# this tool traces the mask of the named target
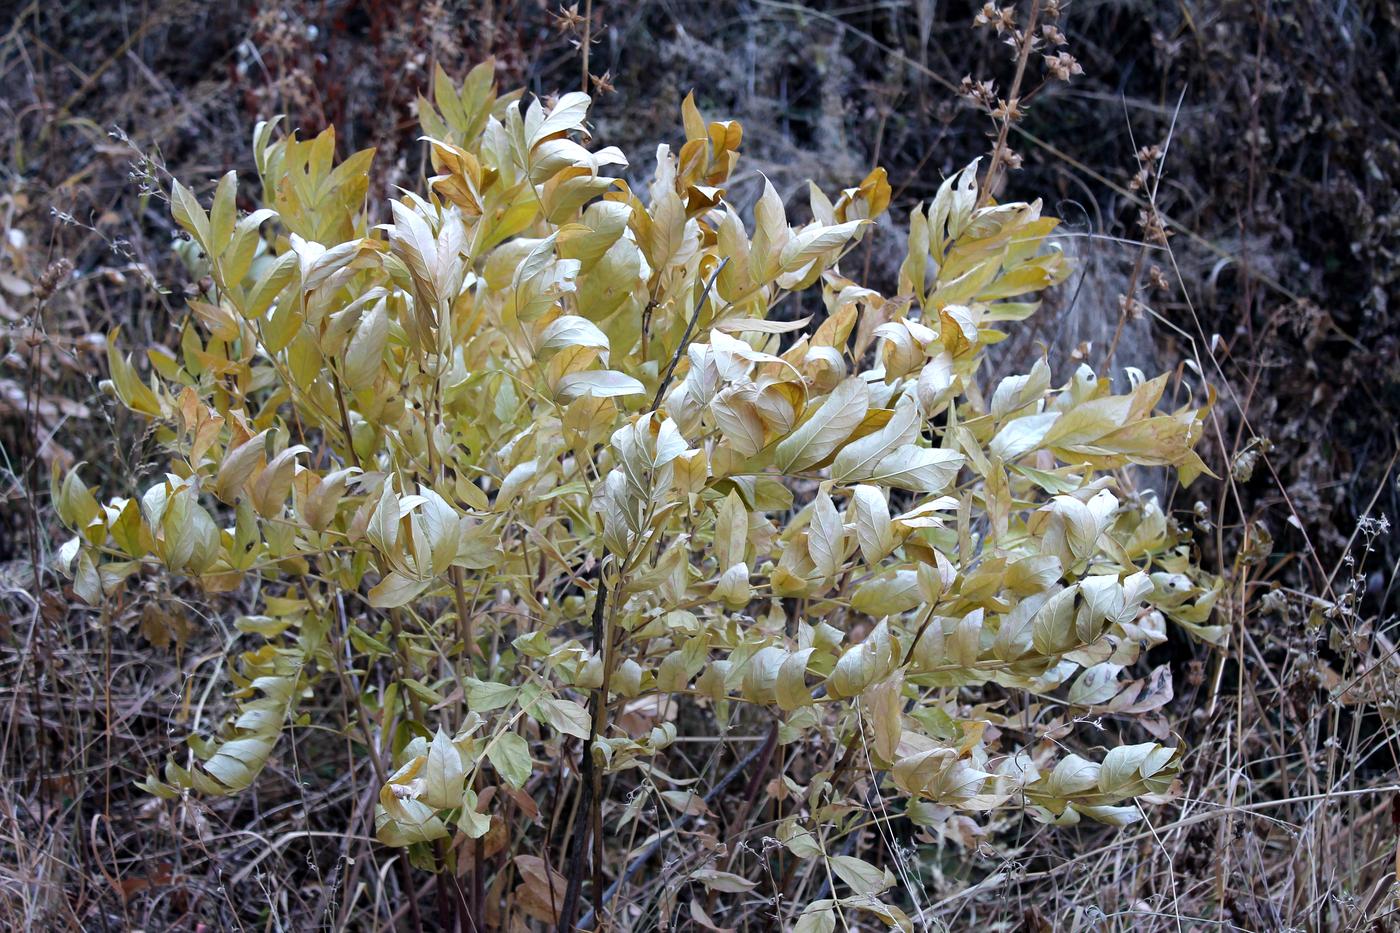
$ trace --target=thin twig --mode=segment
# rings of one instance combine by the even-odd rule
[[[984,206],[990,198],[999,178],[1000,168],[1004,160],[1008,133],[1016,116],[1020,90],[1033,43],[1036,24],[1039,12],[1039,0],[1032,0],[1029,17],[1017,63],[1017,67],[1007,100],[1007,111],[1001,122],[998,137],[983,188],[977,203],[976,208]]]
[[[590,735],[582,751],[582,800],[575,817],[575,825],[565,897],[560,909],[557,930],[561,933],[570,933],[575,929],[573,918],[577,911],[582,884],[584,854],[587,849],[590,830],[595,828],[591,819],[594,804],[601,802],[594,799],[594,764],[592,754],[592,746],[598,735],[600,718],[605,714],[605,699],[600,696],[600,691],[595,691],[591,700]],[[592,634],[595,650],[601,650],[603,645],[604,623],[608,591],[604,577],[606,554],[597,564],[597,591],[592,616]],[[594,864],[595,888],[600,876],[601,866]],[[594,890],[595,912],[599,891]]]
[[[622,874],[606,891],[599,902],[610,903],[620,889],[630,881],[652,857],[656,855],[665,843],[667,836],[663,833],[629,864]],[[749,752],[704,795],[703,799],[706,804],[713,802],[762,755],[768,747],[766,743]],[[575,929],[588,929],[596,917],[596,908],[583,915]],[[694,816],[685,812],[676,822],[672,833],[677,833],[685,827]]]
[[[719,275],[729,261],[729,257],[725,257],[718,265],[703,289],[700,298],[671,359],[649,410],[654,411],[658,409],[673,376],[680,359],[685,352],[710,293]]]

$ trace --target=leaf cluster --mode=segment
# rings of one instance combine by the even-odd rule
[[[531,793],[569,747],[585,747],[587,775],[633,772],[682,813],[699,800],[662,769],[687,704],[721,726],[750,711],[772,720],[779,742],[795,750],[835,744],[842,764],[781,778],[790,805],[775,834],[794,858],[822,860],[840,883],[840,896],[811,903],[799,929],[832,929],[834,912],[865,909],[900,927],[910,921],[880,896],[896,879],[823,843],[859,809],[846,761],[861,756],[910,820],[937,833],[956,814],[1018,807],[1045,823],[1128,822],[1170,790],[1181,756],[1166,734],[1092,758],[1061,752],[1035,722],[1055,709],[1141,718],[1146,726],[1172,693],[1166,668],[1139,675],[1144,650],[1166,640],[1168,623],[1210,643],[1224,636],[1210,618],[1220,584],[1196,567],[1153,494],[1133,489],[1131,466],[1173,467],[1184,484],[1207,470],[1195,452],[1203,408],[1161,409],[1168,379],[1132,372],[1124,395],[1085,365],[1056,381],[1045,362],[990,386],[981,372],[986,350],[1071,271],[1040,203],[980,203],[975,162],[912,213],[897,294],[884,296],[843,273],[843,260],[887,210],[892,192],[881,169],[833,196],[810,186],[807,222],[792,223],[780,194],[766,182],[748,223],[726,198],[744,137],[737,122],[707,121],[687,97],[681,146],[661,145],[645,192],[606,172],[627,165],[617,148],[590,148],[587,95],[571,92],[549,103],[495,92],[488,63],[457,86],[443,75],[420,111],[433,177],[389,201],[382,223],[366,203],[371,149],[336,163],[333,129],[306,141],[261,122],[252,136],[261,207],[240,216],[236,175],[220,180],[209,208],[177,181],[171,200],[186,263],[209,286],[192,300],[180,347],[147,350],[148,376],[109,338],[110,394],[152,425],[167,457],[162,478],[137,498],[100,501],[75,472],[55,477],[55,502],[74,535],[59,555],[83,600],[101,604],[135,574],[167,572],[217,593],[250,588],[259,609],[236,624],[257,645],[233,659],[233,716],[145,785],[159,796],[234,794],[254,782],[308,696],[337,684],[353,693],[355,732],[379,773],[378,838],[392,847],[504,835],[504,822],[539,811]],[[555,919],[554,877],[543,867],[522,882],[539,919]],[[820,296],[820,320],[775,314],[808,290]],[[975,700],[988,684],[1021,699],[1012,706]],[[628,805],[614,830],[639,817]]]

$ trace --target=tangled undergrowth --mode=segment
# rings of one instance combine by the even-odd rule
[[[230,56],[228,75],[159,64],[153,35],[195,50],[241,32],[237,13],[143,14],[135,31],[105,14],[29,8],[3,37],[12,136],[0,284],[7,338],[0,393],[5,463],[1,639],[6,685],[0,910],[10,926],[284,928],[555,921],[565,906],[590,927],[599,890],[614,928],[771,928],[775,918],[882,928],[904,914],[916,928],[1386,929],[1395,911],[1394,536],[1395,405],[1389,84],[1361,87],[1356,63],[1394,46],[1385,9],[1113,9],[1049,19],[1044,4],[967,16],[916,2],[866,12],[760,2],[730,20],[689,5],[612,4],[542,16],[512,11],[268,6]],[[997,140],[973,214],[1011,190],[1052,193],[1053,212],[1072,218],[1033,253],[1059,287],[1025,321],[945,320],[929,311],[985,303],[938,293],[942,264],[907,262],[950,232],[939,189],[986,144],[960,113],[982,114]],[[509,186],[458,115],[413,106],[435,70],[494,53],[505,86],[568,87],[592,29],[594,110],[568,136],[591,156],[508,133],[511,164],[557,202],[485,252],[469,233]],[[1085,445],[1010,446],[1084,400],[1083,363],[1106,410],[1159,391],[1123,368],[1173,369],[1163,391],[1213,471],[1181,491],[1167,470],[1100,462],[1118,502],[1085,567],[1072,566],[1077,495],[1098,524],[1109,501],[1047,477]],[[633,229],[668,185],[653,154],[689,85],[706,111],[744,115],[743,162],[671,177],[695,254],[653,266],[656,233]],[[909,468],[889,475],[765,460],[857,379],[868,393],[849,447],[892,441]],[[1100,613],[1108,580],[1162,613],[1084,623],[1104,647],[996,640],[1046,595]],[[1060,768],[1152,746],[1178,750],[1141,802],[1045,794]],[[402,258],[401,210],[422,215],[435,246],[461,225],[465,306],[417,321],[442,283]],[[646,339],[586,314],[604,281],[570,210],[579,221],[640,253],[617,308],[645,309]],[[823,227],[832,240],[811,283],[782,270],[759,299],[735,285],[754,250]],[[534,238],[555,237],[536,259],[555,279],[515,332],[501,323]],[[91,60],[44,25],[117,27],[113,61]],[[307,208],[308,180],[368,145],[336,203]],[[1009,564],[1060,551],[1060,580],[1016,584]],[[1028,33],[1053,45],[1025,71],[1026,113],[1007,110]],[[944,760],[977,791],[950,804],[923,765]],[[246,119],[283,110],[304,138],[270,125],[247,157]],[[138,142],[79,115],[101,100]],[[934,637],[971,667],[926,670]],[[969,340],[949,369],[929,345],[959,332]],[[879,162],[891,169],[825,201],[798,180],[841,191]],[[1136,572],[1184,570],[1191,598],[1175,604],[1170,579]],[[967,612],[979,600],[988,642],[972,646]],[[440,335],[462,341],[462,360],[441,368]],[[720,326],[722,313],[765,324],[758,332]],[[288,161],[311,172],[275,193]],[[315,253],[344,241],[361,242],[353,257]],[[842,562],[826,578],[824,528]],[[691,393],[695,368],[725,375]],[[602,197],[598,169],[627,178]],[[719,219],[749,235],[737,254]],[[686,146],[712,129],[687,118]],[[538,142],[559,164],[530,165]]]

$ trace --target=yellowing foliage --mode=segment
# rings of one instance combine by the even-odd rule
[[[420,106],[433,177],[373,213],[365,202],[372,151],[335,163],[333,131],[305,141],[260,123],[253,136],[262,208],[239,217],[233,172],[220,181],[209,211],[177,182],[171,210],[196,247],[188,261],[212,285],[193,300],[179,352],[152,349],[145,379],[111,334],[110,392],[153,425],[168,457],[163,477],[135,501],[99,502],[75,474],[55,480],[58,508],[76,536],[61,552],[81,598],[98,604],[133,574],[165,570],[220,592],[248,586],[260,609],[236,625],[258,643],[232,666],[237,711],[220,733],[146,781],[156,795],[237,793],[254,781],[308,693],[344,688],[380,774],[378,837],[395,847],[488,833],[510,796],[528,788],[565,736],[592,747],[582,766],[596,802],[600,775],[642,768],[658,785],[686,703],[722,725],[743,705],[772,721],[790,755],[834,741],[921,825],[937,829],[959,812],[1023,806],[1036,820],[1131,822],[1142,799],[1169,792],[1181,753],[1157,742],[1113,748],[1099,761],[1060,752],[1036,733],[1037,710],[1063,703],[1084,714],[1146,715],[1172,697],[1166,670],[1134,675],[1145,648],[1165,641],[1167,620],[1208,641],[1217,584],[1194,567],[1152,494],[1132,490],[1127,465],[1173,466],[1185,483],[1206,469],[1193,450],[1203,412],[1159,410],[1168,380],[1134,377],[1123,396],[1085,366],[1056,380],[1044,362],[992,386],[980,375],[984,351],[1070,271],[1038,202],[979,206],[975,164],[948,180],[930,204],[914,210],[897,295],[881,295],[843,273],[843,261],[891,201],[882,169],[833,196],[810,187],[810,222],[791,225],[779,194],[766,182],[749,226],[725,197],[743,138],[737,123],[707,122],[688,97],[680,149],[661,144],[646,192],[603,173],[627,162],[616,148],[589,148],[587,95],[568,93],[551,104],[495,94],[488,63],[457,87],[440,74],[434,101]],[[894,877],[814,843],[864,800],[839,771],[817,769],[798,784],[775,834],[797,858],[830,858],[838,896],[812,904],[805,921],[815,930],[842,904],[910,923],[880,896]],[[959,691],[988,683],[1024,697],[1013,713]],[[821,294],[817,319],[783,316],[805,289]],[[744,880],[716,871],[717,890],[744,890]],[[680,808],[699,801],[678,783]]]

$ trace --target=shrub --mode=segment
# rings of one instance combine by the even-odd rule
[[[1001,810],[1064,826],[1085,818],[1124,825],[1171,791],[1180,756],[1153,712],[1172,696],[1166,667],[1141,674],[1144,649],[1165,641],[1167,618],[1197,639],[1219,639],[1209,619],[1218,584],[1198,570],[1152,492],[1134,490],[1129,465],[1174,467],[1185,484],[1206,468],[1193,451],[1203,410],[1158,411],[1168,380],[1132,372],[1126,395],[1083,365],[1058,387],[1044,361],[991,387],[978,381],[984,351],[1070,271],[1038,202],[993,204],[980,197],[974,163],[912,214],[897,295],[887,297],[845,276],[840,263],[886,209],[892,194],[881,169],[832,198],[812,186],[809,222],[791,227],[780,195],[765,183],[750,230],[723,196],[740,154],[740,125],[705,121],[688,97],[679,152],[662,144],[645,198],[601,170],[627,164],[618,149],[587,149],[585,94],[529,103],[494,91],[488,63],[457,87],[439,73],[434,103],[419,102],[433,174],[425,190],[391,200],[389,222],[372,225],[366,198],[372,150],[334,164],[334,131],[304,141],[260,122],[252,138],[263,206],[240,217],[236,175],[221,178],[208,211],[177,181],[170,197],[184,259],[200,283],[178,352],[150,348],[148,380],[109,336],[110,394],[150,423],[168,456],[164,477],[136,498],[100,503],[75,472],[54,480],[59,514],[76,535],[60,552],[81,598],[98,605],[136,574],[165,573],[257,605],[234,624],[250,644],[230,665],[236,709],[215,738],[196,738],[143,786],[159,797],[236,794],[254,782],[290,726],[315,713],[355,739],[377,782],[377,839],[455,880],[470,859],[478,890],[449,909],[500,923],[501,902],[479,894],[517,880],[511,908],[567,929],[590,901],[603,910],[656,849],[609,851],[606,835],[635,833],[650,800],[684,825],[739,776],[750,783],[737,824],[780,841],[766,885],[705,863],[686,877],[723,897],[811,874],[817,881],[798,928],[824,930],[854,910],[907,929],[918,886],[841,851],[840,840],[870,824],[890,840],[894,817],[954,839],[967,830],[966,814]],[[701,785],[668,771],[677,739],[726,734],[739,721],[766,727],[767,739],[726,776]],[[1160,740],[1077,754],[1061,744],[1076,717],[1111,715],[1135,720]],[[820,294],[820,320],[795,315],[802,293]],[[772,802],[772,823],[743,825]]]

